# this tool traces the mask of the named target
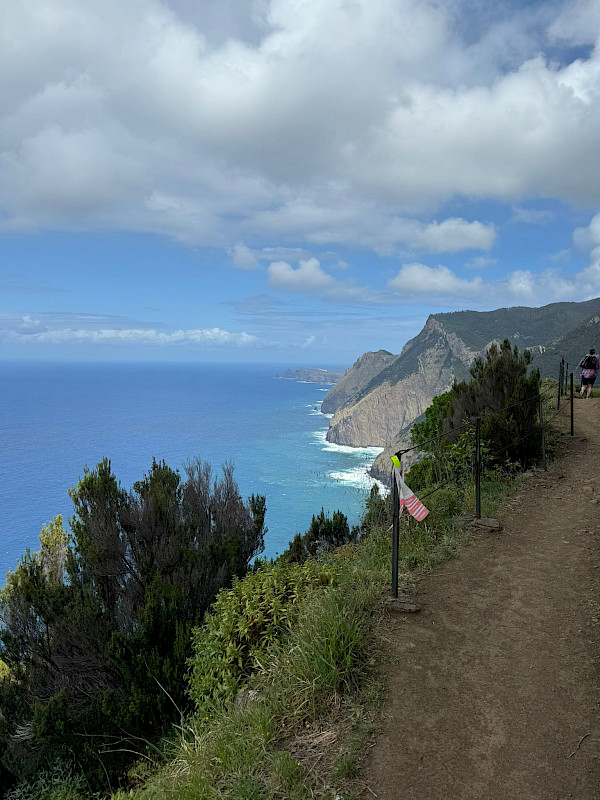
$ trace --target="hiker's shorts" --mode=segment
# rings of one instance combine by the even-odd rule
[[[594,386],[595,380],[596,380],[596,376],[590,377],[586,377],[582,376],[581,378],[581,382],[582,386]]]

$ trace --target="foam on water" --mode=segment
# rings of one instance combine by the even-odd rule
[[[321,445],[322,450],[326,451],[350,454],[363,459],[366,461],[371,460],[371,462],[385,449],[381,447],[352,447],[345,445],[340,445],[326,441],[327,429],[313,432],[314,444]]]
[[[382,495],[387,494],[388,489],[383,483],[372,477],[368,473],[362,466],[349,469],[330,473],[330,477],[337,482],[361,489],[366,490],[370,490],[372,486],[377,485]]]

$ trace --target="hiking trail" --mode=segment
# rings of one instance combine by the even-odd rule
[[[599,800],[600,788],[600,400],[575,400],[575,437],[569,437],[562,457],[546,473],[536,469],[498,513],[503,532],[474,534],[472,542],[455,557],[421,579],[417,591],[419,614],[391,615],[385,631],[385,648],[389,653],[378,733],[362,770],[363,800],[564,800]],[[557,418],[562,429],[568,431],[568,410]]]

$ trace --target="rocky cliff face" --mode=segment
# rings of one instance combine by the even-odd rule
[[[322,413],[334,413],[362,390],[391,363],[399,357],[384,350],[380,350],[376,352],[368,352],[363,355],[350,367],[346,371],[343,377],[335,387],[327,393],[321,407]]]
[[[348,370],[338,385],[326,396],[322,411],[334,413],[327,436],[330,442],[357,447],[380,446],[385,448],[371,468],[372,476],[389,483],[390,456],[398,450],[410,447],[410,428],[437,395],[449,389],[454,379],[462,380],[469,377],[469,367],[476,356],[484,356],[489,344],[508,338],[522,350],[528,348],[533,354],[533,366],[539,366],[542,376],[557,377],[557,364],[563,356],[573,368],[591,345],[600,351],[600,297],[580,303],[556,303],[537,308],[518,307],[498,309],[488,312],[463,311],[432,315],[421,332],[406,344],[398,357],[386,351],[365,354]],[[409,466],[415,455],[407,457],[405,465]]]
[[[421,415],[410,424],[399,432],[392,441],[377,457],[369,470],[369,474],[374,478],[380,481],[387,486],[391,486],[391,457],[400,450],[408,449],[412,447],[411,434],[412,425],[423,420],[425,416]],[[422,452],[417,450],[412,450],[403,456],[402,463],[404,470],[407,470],[422,457]]]
[[[372,446],[386,447],[394,440],[400,430],[409,426],[422,414],[435,396],[449,389],[455,377],[461,378],[467,375],[469,365],[477,353],[466,346],[459,337],[446,331],[442,323],[434,317],[430,317],[421,333],[405,346],[400,356],[395,357],[371,382],[334,413],[327,436],[329,442],[357,447]]]

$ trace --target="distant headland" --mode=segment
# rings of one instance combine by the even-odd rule
[[[294,370],[289,369],[281,376],[285,379],[303,381],[313,383],[337,384],[342,378],[345,373],[326,369],[299,368]]]

